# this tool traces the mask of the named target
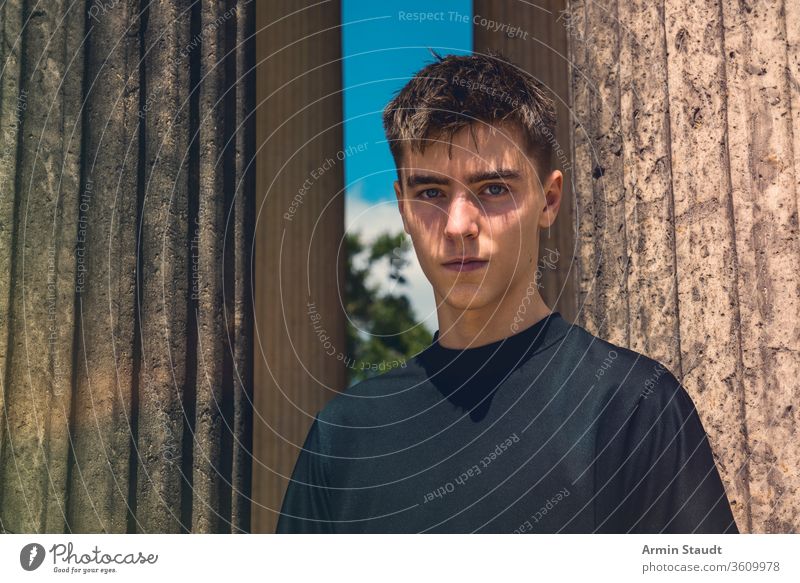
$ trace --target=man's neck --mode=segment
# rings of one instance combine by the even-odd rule
[[[543,301],[537,290],[524,303],[520,301],[512,306],[507,301],[499,305],[485,306],[479,309],[457,310],[451,307],[439,297],[436,298],[438,308],[437,312],[439,331],[438,342],[443,348],[456,349],[474,348],[499,341],[525,330],[553,312]]]

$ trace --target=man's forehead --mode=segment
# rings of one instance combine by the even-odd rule
[[[513,150],[507,150],[501,151],[495,149],[480,154],[466,153],[449,157],[445,154],[428,155],[427,150],[423,155],[407,156],[402,172],[403,179],[408,186],[413,186],[418,182],[424,183],[432,180],[420,180],[420,177],[430,178],[437,177],[443,179],[435,181],[443,183],[452,179],[459,182],[468,183],[494,179],[503,179],[512,180],[525,177],[533,170],[528,168],[531,164],[527,157]]]
[[[517,168],[523,172],[527,172],[526,167],[533,163],[524,152],[519,130],[514,126],[500,127],[483,125],[473,127],[471,134],[468,127],[458,131],[451,140],[444,138],[426,140],[424,151],[414,148],[406,148],[404,154],[403,174],[407,176],[415,172],[442,173],[450,176],[492,172],[504,168]]]

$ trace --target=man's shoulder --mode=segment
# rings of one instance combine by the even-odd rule
[[[586,364],[590,377],[605,401],[614,401],[614,408],[631,410],[646,399],[664,404],[675,398],[676,394],[682,390],[682,386],[668,365],[648,355],[603,339],[584,330],[586,336],[591,339],[586,350]]]
[[[357,382],[332,397],[319,413],[320,419],[325,422],[346,427],[361,427],[372,426],[380,423],[379,416],[389,408],[394,406],[425,379],[424,371],[418,363],[416,358],[412,358],[384,372]]]

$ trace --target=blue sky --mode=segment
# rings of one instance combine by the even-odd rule
[[[394,179],[394,167],[385,139],[381,122],[381,111],[397,90],[409,80],[417,70],[433,59],[427,47],[432,47],[440,53],[470,54],[472,50],[472,0],[408,1],[344,0],[342,4],[343,28],[345,145],[356,145],[369,142],[363,153],[348,157],[345,166],[346,184],[361,183],[360,190],[366,200],[377,201],[392,197],[391,183]],[[444,20],[424,22],[410,20],[413,13],[444,12]]]
[[[394,165],[383,131],[381,113],[387,102],[417,71],[433,59],[427,47],[433,48],[440,54],[469,54],[472,50],[472,0],[388,0],[342,0],[342,26],[344,94],[344,132],[345,150],[352,148],[345,159],[347,230],[360,231],[366,241],[384,230],[396,231],[403,229],[391,185],[396,177]],[[419,320],[432,331],[437,328],[432,290],[415,259],[407,273],[410,283],[403,291],[409,296]],[[420,21],[417,15],[443,11],[443,16],[434,21]],[[389,282],[388,270],[373,274],[383,284]]]

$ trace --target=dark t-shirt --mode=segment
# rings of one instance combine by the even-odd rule
[[[532,326],[495,343],[463,350],[443,348],[437,341],[399,368],[356,384],[334,398],[315,416],[284,498],[276,532],[396,533],[400,532],[573,533],[713,533],[738,533],[705,433],[691,399],[675,377],[657,361],[598,338],[554,312]]]

